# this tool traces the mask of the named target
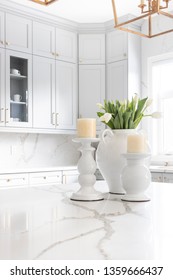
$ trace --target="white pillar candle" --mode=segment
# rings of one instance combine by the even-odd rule
[[[88,118],[84,118],[82,119],[78,119],[77,122],[77,137],[82,138],[96,138],[96,119]]]
[[[127,140],[127,152],[130,153],[144,153],[145,151],[145,140],[144,135],[135,134],[133,135],[128,135]]]

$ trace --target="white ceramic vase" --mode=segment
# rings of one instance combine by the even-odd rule
[[[123,196],[122,200],[129,201],[135,201],[140,202],[145,201],[149,201],[150,199],[145,193],[145,192],[150,185],[151,181],[151,174],[145,160],[146,159],[150,157],[150,154],[134,154],[129,153],[122,155],[126,158],[127,162],[126,165],[123,169],[121,174],[121,178],[122,184],[126,192],[127,193]]]
[[[141,133],[134,129],[127,129],[113,130],[107,129],[102,132],[101,140],[98,146],[96,154],[96,159],[97,165],[99,169],[107,183],[109,188],[109,192],[113,194],[121,195],[125,194],[125,190],[123,188],[122,183],[120,178],[121,172],[126,163],[126,162],[125,158],[121,155],[127,152],[127,135],[132,134]]]

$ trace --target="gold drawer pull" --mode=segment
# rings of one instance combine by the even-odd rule
[[[43,179],[46,179],[46,176],[44,176]]]
[[[5,181],[9,182],[12,180],[8,179]]]

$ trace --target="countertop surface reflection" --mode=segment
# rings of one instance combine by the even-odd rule
[[[65,185],[9,189],[7,190],[0,190],[0,259],[55,259],[82,260],[125,259],[129,260],[138,259],[168,259],[170,254],[173,250],[173,232],[172,221],[173,205],[172,201],[173,193],[173,184],[166,184],[152,183],[149,190],[150,202],[133,203],[131,202],[124,202],[107,193],[108,190],[105,181],[97,181],[96,185],[96,189],[104,192],[105,199],[97,202],[81,202],[73,201],[69,199],[72,193],[78,189],[78,185]]]

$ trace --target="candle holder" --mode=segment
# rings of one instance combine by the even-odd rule
[[[132,201],[136,202],[149,201],[150,199],[145,193],[151,182],[151,174],[149,169],[147,165],[146,164],[146,159],[150,157],[150,154],[134,153],[128,153],[121,155],[126,158],[127,162],[126,166],[123,169],[121,175],[121,179],[123,187],[127,193],[123,196],[122,200],[127,201]]]
[[[76,138],[71,141],[82,144],[79,150],[82,154],[78,162],[78,168],[79,174],[78,181],[81,187],[77,192],[72,194],[71,199],[71,200],[82,201],[94,201],[103,200],[104,198],[102,193],[97,191],[94,189],[94,185],[96,181],[96,177],[94,174],[96,170],[96,163],[94,159],[93,154],[95,150],[95,148],[91,146],[91,143],[98,142],[99,142],[99,138]]]

